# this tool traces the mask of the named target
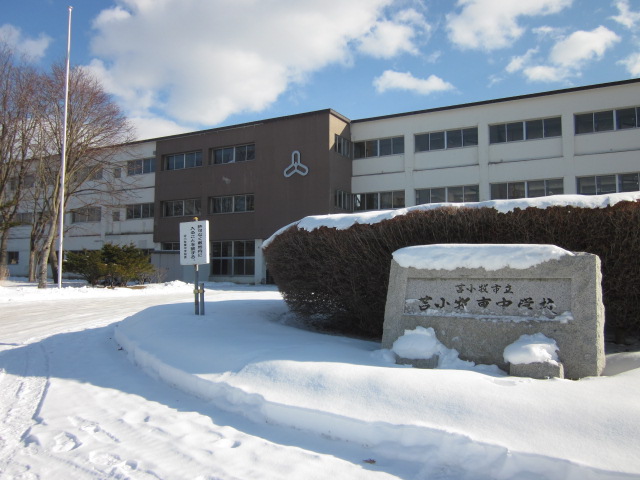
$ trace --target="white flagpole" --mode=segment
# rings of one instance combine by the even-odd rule
[[[63,138],[61,160],[60,191],[59,224],[58,272],[58,288],[62,288],[62,275],[63,253],[64,219],[64,205],[66,157],[68,105],[69,93],[70,50],[71,44],[71,19],[73,6],[68,6],[68,32],[67,47],[66,66],[65,89],[64,117],[63,126]]]

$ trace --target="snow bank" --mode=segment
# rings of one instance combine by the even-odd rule
[[[453,270],[457,268],[483,268],[487,270],[497,270],[508,267],[516,269],[526,269],[552,259],[558,259],[566,255],[573,256],[573,253],[553,245],[519,244],[436,244],[432,245],[406,247],[393,253],[393,257],[400,266],[406,268],[411,267],[425,269]]]

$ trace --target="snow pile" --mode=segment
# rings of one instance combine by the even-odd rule
[[[334,228],[339,230],[347,229],[356,224],[373,224],[415,211],[431,210],[445,207],[450,208],[492,208],[501,213],[507,213],[519,209],[525,209],[531,207],[542,209],[555,206],[571,206],[579,208],[605,208],[616,204],[622,201],[640,201],[640,192],[626,192],[621,193],[602,195],[560,195],[509,200],[496,200],[468,203],[438,203],[419,205],[400,209],[388,210],[369,211],[350,214],[321,215],[309,216],[285,226],[279,230],[263,243],[262,248],[266,248],[274,238],[292,226],[296,226],[300,229],[310,231],[323,227]]]
[[[391,351],[399,357],[411,360],[431,359],[434,355],[438,356],[437,368],[441,369],[460,370],[471,370],[491,375],[502,376],[506,374],[494,365],[475,364],[474,362],[463,360],[459,358],[459,352],[455,349],[449,349],[439,341],[433,328],[426,328],[418,325],[414,330],[405,330],[404,335],[398,338],[393,345]]]
[[[31,283],[24,279],[11,277],[4,286],[0,283],[0,303],[7,302],[35,302],[62,299],[90,299],[110,297],[117,298],[145,295],[154,295],[163,289],[171,291],[192,291],[192,285],[179,281],[168,282],[161,284],[134,285],[127,287],[119,287],[113,288],[88,286],[84,280],[71,280],[65,279],[61,289],[54,283],[47,284],[47,288],[39,289],[35,283]]]
[[[487,270],[497,270],[508,267],[516,269],[526,269],[547,261],[561,258],[566,255],[574,255],[573,253],[553,245],[521,244],[435,244],[429,245],[408,247],[397,250],[393,255],[394,260],[402,267],[408,268],[453,270],[457,268],[483,268]]]
[[[557,354],[558,348],[556,341],[547,337],[541,333],[530,335],[523,335],[515,342],[505,347],[503,355],[505,362],[513,364],[548,363],[558,366],[558,358]]]
[[[398,338],[394,343],[391,349],[399,356],[408,359],[429,359],[434,355],[438,355],[445,346],[437,340],[434,329],[418,326],[413,330],[405,330],[404,335]]]
[[[442,360],[437,369],[408,368],[388,360],[395,352],[380,350],[380,343],[320,334],[292,327],[281,320],[291,313],[274,286],[224,286],[206,283],[206,316],[194,315],[191,288],[185,283],[130,291],[131,298],[114,297],[109,289],[95,289],[97,298],[82,303],[52,287],[50,300],[0,304],[0,470],[6,478],[67,478],[82,480],[125,478],[198,478],[283,480],[288,478],[376,480],[437,478],[445,480],[509,480],[525,478],[600,480],[640,478],[640,403],[640,354],[617,354],[604,371],[616,375],[572,381],[558,379],[543,381],[512,377],[461,362],[455,350],[445,350],[427,328],[406,332],[406,345],[398,344],[398,352],[425,356],[434,352],[458,362],[452,371]]]

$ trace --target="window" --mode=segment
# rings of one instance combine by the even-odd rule
[[[119,167],[115,167],[113,170],[113,176],[116,180],[117,179],[121,178],[122,169]]]
[[[211,275],[218,276],[241,276],[254,275],[255,269],[255,242],[251,240],[235,240],[231,241],[213,241],[211,247]]]
[[[491,125],[489,128],[489,138],[490,144],[547,138],[558,137],[562,135],[561,122],[561,117],[550,117],[550,118],[513,122],[502,124]]]
[[[142,204],[132,204],[126,206],[126,219],[128,220],[132,219],[149,218],[154,218],[154,203],[144,203]]]
[[[347,158],[351,158],[352,144],[350,140],[335,133],[334,151]]]
[[[635,128],[639,126],[638,118],[639,116],[640,107],[635,108],[631,108],[616,110],[616,125],[617,129],[622,129]]]
[[[180,251],[180,242],[163,242],[161,245],[161,250],[164,251]]]
[[[71,173],[70,177],[73,182],[95,181],[103,179],[103,169],[95,166],[86,166],[80,168],[76,171]]]
[[[112,221],[115,222],[119,222],[121,217],[121,213],[119,210],[116,210],[112,211]]]
[[[245,145],[221,148],[212,150],[212,154],[213,164],[219,164],[234,163],[255,160],[255,144],[248,144]]]
[[[353,194],[340,190],[336,190],[334,198],[334,205],[339,208],[348,211],[353,211],[353,206],[354,198]]]
[[[478,185],[468,185],[466,186],[460,186],[424,189],[420,189],[416,190],[416,204],[418,205],[430,203],[444,203],[449,202],[453,203],[472,202],[479,202],[479,189]]]
[[[400,191],[379,192],[371,193],[353,194],[353,210],[360,211],[369,210],[388,209],[403,208],[405,205],[405,194],[404,189]]]
[[[575,129],[575,134],[592,133],[597,132],[636,128],[640,126],[640,107],[630,107],[616,110],[611,110],[578,114],[574,115]]]
[[[201,203],[201,199],[189,199],[185,200],[175,200],[163,202],[163,216],[167,217],[180,216],[191,216],[200,215]]]
[[[19,252],[17,251],[8,251],[8,264],[11,265],[15,265],[19,264]]]
[[[72,216],[72,223],[97,222],[101,220],[101,207],[86,207],[84,208],[78,209],[71,212]]]
[[[198,167],[202,166],[202,154],[199,150],[194,152],[184,153],[169,155],[165,156],[165,170],[176,170],[181,169]]]
[[[147,158],[145,159],[132,160],[127,162],[127,173],[129,176],[136,175],[151,173],[155,172],[155,158]]]
[[[254,195],[250,194],[245,195],[224,196],[216,197],[209,197],[209,213],[217,214],[224,213],[230,213],[249,212],[254,211]]]
[[[472,146],[477,146],[478,140],[478,131],[476,126],[471,128],[459,129],[428,133],[415,135],[415,151],[418,152],[457,148]]]
[[[403,135],[398,137],[394,137],[381,139],[370,140],[362,142],[354,142],[354,158],[364,158],[400,154],[404,154],[404,139]]]
[[[597,176],[581,177],[577,178],[577,190],[579,194],[589,195],[604,194],[622,192],[640,191],[640,173],[628,173],[624,174],[614,174]]]
[[[549,179],[530,181],[524,181],[500,183],[491,184],[491,200],[502,199],[508,199],[529,198],[553,195],[564,194],[563,179],[559,179]]]
[[[20,224],[25,225],[29,225],[33,224],[33,221],[34,217],[33,213],[21,212],[16,214],[16,216],[15,221]]]

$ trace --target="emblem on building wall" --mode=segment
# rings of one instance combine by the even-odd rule
[[[306,176],[309,172],[309,168],[301,163],[301,153],[297,150],[292,152],[291,159],[291,164],[284,169],[284,175],[287,179],[297,173],[302,176]]]

